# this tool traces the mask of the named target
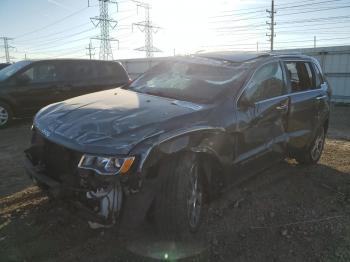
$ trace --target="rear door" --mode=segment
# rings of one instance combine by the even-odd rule
[[[85,94],[91,93],[95,91],[98,83],[96,80],[97,76],[97,72],[93,70],[92,61],[86,60],[78,60],[74,61],[66,61],[65,68],[65,77],[67,81],[67,85],[64,91],[64,95],[65,99],[67,99]]]
[[[37,110],[44,106],[61,100],[62,96],[60,90],[60,86],[64,81],[62,74],[60,63],[56,61],[46,62],[37,62],[28,68],[23,72],[19,73],[29,80],[27,83],[16,87],[16,98],[23,111],[31,114]]]
[[[286,59],[284,63],[287,74],[288,84],[289,82],[291,104],[290,113],[288,119],[288,127],[287,131],[289,138],[289,147],[293,150],[303,149],[306,146],[313,140],[314,133],[318,126],[320,121],[320,117],[319,113],[323,103],[324,99],[327,99],[327,94],[322,88],[322,84],[316,80],[317,77],[313,63],[310,61]]]
[[[318,91],[315,100],[316,119],[319,123],[317,124],[323,124],[325,120],[329,118],[330,107],[331,95],[331,91],[325,78],[322,73],[321,68],[319,64],[315,62],[316,63],[312,63],[315,75],[314,76],[315,82],[313,86],[314,90]]]
[[[285,131],[287,116],[289,105],[289,100],[283,75],[283,71],[279,61],[274,61],[263,65],[257,69],[248,83],[245,87],[237,103],[238,109],[237,113],[239,133],[242,135],[238,142],[238,156],[235,161],[236,163],[259,157],[271,152],[279,154],[284,153],[287,140]]]

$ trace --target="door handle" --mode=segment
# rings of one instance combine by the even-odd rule
[[[317,100],[321,100],[327,98],[327,95],[319,95],[321,96],[317,96],[316,99]]]
[[[280,105],[276,107],[276,110],[282,111],[286,111],[288,109],[288,105],[284,104],[285,105]]]

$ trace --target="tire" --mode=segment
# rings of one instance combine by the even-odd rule
[[[169,161],[163,161],[159,169],[159,175],[162,176],[162,183],[160,191],[156,197],[155,208],[154,212],[156,225],[161,235],[167,238],[170,237],[193,235],[199,228],[206,214],[206,191],[204,187],[204,176],[200,164],[199,157],[192,153],[183,153],[182,155],[169,159]]]
[[[41,189],[42,191],[46,191],[45,192],[49,190],[49,187],[45,184],[35,179],[32,179],[35,185]]]
[[[325,130],[323,126],[318,130],[314,139],[310,146],[309,145],[308,149],[303,152],[300,153],[295,157],[298,163],[304,165],[309,165],[316,164],[319,160],[322,154],[323,148],[324,148],[325,136]]]
[[[0,129],[3,128],[7,127],[12,122],[13,114],[13,113],[10,106],[9,105],[5,103],[0,101]]]

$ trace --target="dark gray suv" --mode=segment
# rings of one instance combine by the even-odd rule
[[[8,126],[13,118],[32,116],[42,107],[52,103],[64,100],[81,95],[113,88],[126,84],[129,80],[129,77],[123,66],[119,62],[76,59],[58,59],[54,60],[27,60],[18,62],[8,66],[0,71],[0,128]]]
[[[292,157],[302,164],[315,164],[321,156],[329,121],[331,91],[317,60],[308,56],[246,53],[208,53],[188,57],[178,58],[160,63],[124,88],[95,93],[47,106],[38,113],[34,119],[32,145],[25,153],[27,173],[43,187],[55,195],[78,200],[84,208],[91,225],[109,225],[119,221],[122,228],[139,224],[151,211],[161,232],[194,232],[199,228],[209,201],[231,181],[244,177],[249,173],[286,157]]]

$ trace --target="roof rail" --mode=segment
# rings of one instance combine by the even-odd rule
[[[268,52],[273,55],[302,55],[304,54],[300,51],[293,50],[293,51],[286,52],[286,50],[276,50]]]

